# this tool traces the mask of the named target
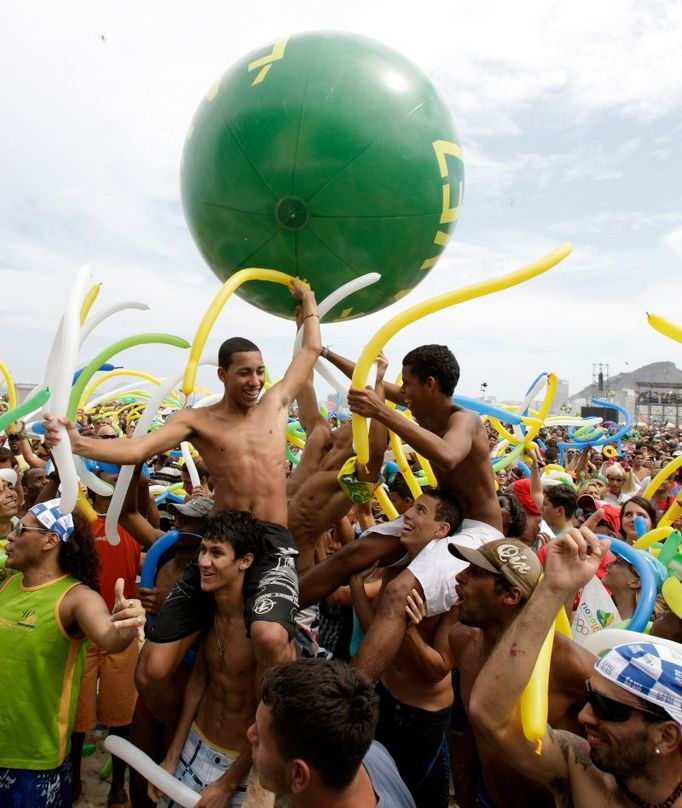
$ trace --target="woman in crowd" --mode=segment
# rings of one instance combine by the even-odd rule
[[[81,513],[63,514],[57,499],[34,505],[8,535],[6,568],[8,573],[0,585],[0,657],[3,661],[4,688],[0,692],[0,802],[8,807],[59,808],[72,805],[69,746],[88,638],[112,653],[120,652],[134,641],[145,619],[140,600],[124,599],[122,580],[116,581],[114,610],[111,614],[96,588],[98,563],[89,522]]]
[[[624,540],[631,544],[635,542],[638,537],[635,527],[635,520],[637,516],[641,516],[646,527],[646,533],[656,527],[657,517],[656,509],[650,500],[638,495],[635,495],[625,502],[621,508],[620,517],[620,533]]]

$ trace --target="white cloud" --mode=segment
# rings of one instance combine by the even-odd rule
[[[682,258],[682,226],[680,226],[667,233],[663,239],[663,244],[675,253],[678,258]],[[680,275],[682,275],[682,267],[680,267]]]
[[[49,4],[29,2],[7,6],[0,35],[2,193],[0,199],[2,355],[22,381],[37,381],[75,267],[87,260],[104,281],[103,300],[137,297],[153,305],[153,312],[120,314],[92,336],[92,351],[128,334],[161,329],[190,337],[218,286],[194,246],[183,221],[178,188],[178,167],[186,130],[195,109],[212,80],[246,52],[288,32],[319,29],[351,30],[381,40],[407,55],[431,75],[455,116],[464,146],[468,185],[459,229],[441,262],[418,289],[398,304],[363,321],[325,327],[325,338],[354,356],[382,322],[419,299],[514,268],[556,247],[554,239],[575,238],[576,250],[566,264],[520,288],[465,304],[410,327],[388,346],[394,364],[418,341],[450,341],[463,366],[462,391],[475,394],[483,377],[497,396],[517,396],[542,367],[552,366],[577,389],[588,381],[592,361],[639,362],[678,358],[676,348],[645,325],[643,310],[679,298],[677,256],[682,252],[674,165],[660,191],[661,206],[648,209],[622,192],[620,181],[629,173],[636,184],[647,151],[674,159],[679,131],[665,116],[678,118],[682,101],[682,8],[679,3],[616,0],[511,4],[497,0],[478,5],[427,0],[411,11],[377,0],[350,0],[342,4],[265,2],[240,8],[218,1],[81,4],[72,0]],[[292,326],[233,300],[220,318],[210,342],[214,348],[222,335],[242,332],[261,342],[276,375],[286,366]],[[175,365],[174,350],[138,349],[125,360],[161,374]],[[613,197],[592,202],[596,182],[613,190]],[[647,124],[662,121],[652,144]],[[598,139],[605,120],[611,128],[603,143]],[[625,242],[631,232],[647,243]],[[612,130],[624,120],[622,137]]]

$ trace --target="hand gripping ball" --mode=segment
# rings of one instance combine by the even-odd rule
[[[352,34],[325,32],[296,35],[259,49],[236,63],[214,84],[198,108],[186,138],[181,173],[182,198],[188,226],[204,258],[221,282],[241,268],[270,267],[308,280],[320,300],[344,283],[369,272],[380,272],[381,281],[348,297],[327,315],[326,321],[356,318],[392,304],[418,284],[437,261],[458,218],[463,192],[462,154],[451,116],[433,85],[419,69],[396,52],[372,40]],[[262,309],[284,317],[292,317],[292,301],[285,287],[260,281],[242,285],[237,294]]]

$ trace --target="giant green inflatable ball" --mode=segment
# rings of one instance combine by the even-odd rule
[[[240,269],[251,267],[273,268],[308,280],[320,300],[348,281],[373,271],[381,273],[381,281],[348,297],[326,316],[327,322],[356,318],[392,304],[418,284],[438,260],[458,217],[463,191],[463,167],[461,150],[451,116],[433,85],[417,67],[393,50],[370,39],[346,33],[325,32],[296,35],[258,49],[235,64],[213,85],[194,116],[184,149],[181,174],[182,196],[187,223],[203,256],[221,282]],[[285,286],[263,282],[247,282],[237,294],[265,311],[291,318],[294,304]]]

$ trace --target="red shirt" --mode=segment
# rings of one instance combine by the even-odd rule
[[[105,536],[105,517],[99,516],[91,524],[96,548],[100,563],[99,578],[100,592],[110,612],[113,608],[114,602],[114,588],[117,578],[124,578],[124,593],[126,598],[137,598],[136,579],[140,568],[141,546],[128,531],[119,524],[117,529],[121,540],[117,546],[109,543]]]

